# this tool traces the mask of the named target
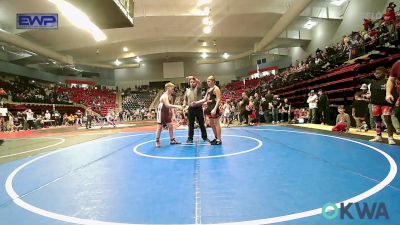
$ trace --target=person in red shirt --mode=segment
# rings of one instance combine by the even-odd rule
[[[369,31],[372,27],[373,29],[373,24],[370,18],[364,18],[363,26],[365,31]]]
[[[393,96],[393,90],[396,85],[397,85],[397,93],[400,93],[400,60],[393,64],[393,65],[390,72],[390,76],[387,82],[386,87],[386,101],[392,104],[395,103],[395,107],[394,112],[395,110],[395,115],[400,121],[400,94],[396,101]]]

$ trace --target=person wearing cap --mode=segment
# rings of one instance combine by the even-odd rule
[[[160,100],[160,102],[157,108],[157,118],[156,141],[156,147],[158,148],[161,146],[160,141],[160,136],[164,125],[166,125],[169,131],[170,143],[171,145],[180,144],[182,144],[176,140],[173,135],[173,129],[172,120],[174,117],[173,109],[182,109],[182,107],[180,106],[171,104],[172,100],[172,95],[174,91],[175,85],[170,82],[165,84],[165,92],[161,95]]]

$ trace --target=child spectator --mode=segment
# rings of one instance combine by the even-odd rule
[[[332,129],[332,131],[337,132],[348,132],[350,128],[351,122],[350,117],[346,112],[345,114],[345,109],[343,105],[342,105],[338,107],[338,111],[339,113],[337,116],[336,120],[336,124]]]

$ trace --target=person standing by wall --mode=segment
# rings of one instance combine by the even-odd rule
[[[318,98],[317,94],[315,94],[314,90],[311,90],[310,94],[309,92],[309,98],[308,96],[307,102],[309,106],[310,116],[309,114],[310,118],[309,122],[315,124],[317,123],[317,114],[318,108],[317,106]]]
[[[321,124],[324,125],[329,123],[329,101],[328,96],[324,93],[322,89],[321,88],[318,92],[318,100],[317,104],[318,110],[318,114]]]

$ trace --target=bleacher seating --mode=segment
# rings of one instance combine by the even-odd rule
[[[385,66],[389,69],[395,61],[400,59],[400,43],[399,39],[400,27],[400,19],[389,22],[378,19],[374,22],[370,21],[370,25],[363,31],[353,32],[349,35],[345,35],[342,42],[328,46],[323,50],[317,49],[315,57],[310,56],[304,61],[299,62],[295,65],[285,69],[276,75],[248,80],[245,84],[241,81],[235,81],[223,87],[222,100],[231,99],[236,100],[240,98],[243,91],[250,93],[256,89],[262,93],[266,90],[271,90],[273,94],[278,94],[282,98],[288,98],[293,106],[304,106],[306,96],[310,90],[324,89],[331,99],[331,103],[347,104],[345,102],[353,100],[353,95],[360,85],[356,80],[366,77],[371,76],[370,72],[379,66]],[[385,29],[386,25],[395,24],[393,29]]]
[[[70,100],[73,102],[81,104],[87,107],[91,107],[94,111],[104,116],[107,112],[108,108],[109,109],[115,110],[116,104],[116,92],[112,90],[104,89],[96,89],[91,88],[87,89],[81,88],[70,88],[56,87],[56,92],[60,94],[64,94],[68,95]]]
[[[224,102],[228,99],[234,100],[234,101],[240,98],[241,94],[245,91],[247,92],[251,92],[257,88],[260,84],[260,79],[252,79],[250,80],[246,80],[245,82],[241,81],[234,81],[227,85],[222,89],[222,92],[221,101]]]
[[[150,105],[154,99],[154,98],[157,93],[158,92],[152,91],[126,91],[123,93],[122,106],[123,110],[135,110],[142,107],[146,108],[146,109],[150,107]]]
[[[32,103],[65,104],[69,104],[69,99],[64,95],[57,95],[55,91],[51,86],[47,85],[48,86],[38,83],[31,83],[27,81],[23,82],[19,81],[6,81],[0,80],[0,86],[10,95],[13,102],[25,102]]]

